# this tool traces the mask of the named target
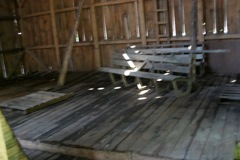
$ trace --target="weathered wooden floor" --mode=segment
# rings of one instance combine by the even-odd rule
[[[229,83],[230,76],[218,76],[208,75],[198,81],[194,91],[191,95],[184,97],[176,98],[172,91],[159,94],[156,93],[154,89],[140,91],[135,87],[124,88],[121,86],[113,86],[107,74],[102,73],[84,74],[71,73],[66,86],[58,88],[50,89],[56,82],[56,75],[49,74],[45,76],[44,80],[37,78],[33,80],[26,79],[16,82],[6,83],[0,86],[0,101],[6,100],[42,89],[67,93],[75,93],[75,95],[69,99],[28,115],[19,115],[14,112],[4,112],[17,137],[21,139],[23,143],[28,141],[32,147],[49,148],[51,146],[60,150],[62,146],[68,149],[72,148],[79,149],[79,154],[83,157],[94,159],[137,159],[141,160],[149,158],[156,159],[216,160],[233,160],[235,143],[240,141],[240,105],[236,104],[219,104],[219,95],[224,84]],[[32,150],[30,154],[34,154]]]

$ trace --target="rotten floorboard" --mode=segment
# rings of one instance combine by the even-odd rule
[[[17,137],[24,141],[32,142],[36,146],[52,145],[56,147],[60,146],[80,149],[83,157],[93,159],[103,159],[112,155],[119,155],[124,156],[126,160],[141,159],[179,159],[194,160],[233,159],[235,143],[240,141],[239,135],[240,125],[240,106],[236,104],[223,104],[219,103],[219,96],[223,86],[231,81],[231,76],[217,75],[208,75],[198,80],[194,87],[194,91],[188,96],[177,98],[172,91],[157,94],[153,88],[149,88],[145,90],[139,90],[134,86],[126,88],[119,86],[113,86],[107,74],[101,73],[77,74],[72,72],[69,76],[66,86],[58,88],[49,88],[49,91],[56,91],[66,93],[74,93],[74,96],[65,101],[50,106],[28,115],[19,115],[14,112],[5,112],[5,115],[12,127]],[[43,80],[36,79],[31,81],[27,79],[20,81],[21,85],[15,82],[1,87],[5,89],[0,91],[1,99],[11,99],[12,92],[14,97],[27,93],[26,85],[30,92],[51,86],[55,83],[57,75],[48,74]],[[95,153],[100,155],[91,155]],[[122,153],[126,153],[125,157]]]

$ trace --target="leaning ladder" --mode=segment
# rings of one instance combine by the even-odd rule
[[[165,42],[170,43],[169,23],[168,3],[168,0],[154,0],[155,13],[155,17],[156,33],[157,44],[160,44],[160,39],[164,39]]]

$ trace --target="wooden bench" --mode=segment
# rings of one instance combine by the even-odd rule
[[[150,55],[150,54],[159,55],[168,55],[176,53],[178,53],[178,55],[181,55],[180,52],[183,51],[182,54],[187,55],[185,54],[190,54],[191,52],[190,44],[188,43],[181,43],[177,44],[165,44],[157,45],[139,46],[130,46],[123,50],[123,52],[134,54],[135,53],[141,54],[145,54]],[[195,53],[196,54],[195,65],[197,67],[198,71],[198,76],[203,76],[205,73],[205,57],[204,46],[202,43],[198,43],[197,46]]]
[[[157,90],[159,92],[158,81],[166,81],[171,82],[174,89],[177,95],[177,96],[189,94],[191,92],[192,84],[191,70],[192,64],[192,54],[181,54],[190,51],[188,50],[183,50],[169,54],[156,54],[152,54],[152,50],[147,54],[148,48],[140,53],[133,53],[129,51],[122,54],[118,53],[112,55],[112,63],[113,67],[104,67],[97,69],[100,71],[109,73],[113,84],[120,82],[116,80],[114,74],[122,75],[120,80],[125,86],[129,86],[127,81],[126,76],[130,76],[135,77],[139,84],[141,84],[140,78],[151,79],[153,80]],[[183,92],[179,90],[178,82],[187,82],[187,89]]]

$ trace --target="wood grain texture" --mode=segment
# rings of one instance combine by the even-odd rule
[[[75,95],[69,99],[47,107],[28,115],[19,115],[15,112],[4,112],[17,137],[33,145],[34,148],[53,152],[54,156],[58,157],[57,152],[63,155],[62,148],[82,150],[76,154],[70,151],[64,152],[71,155],[89,158],[93,155],[98,155],[104,159],[110,156],[121,154],[123,156],[130,155],[130,160],[135,159],[148,159],[152,160],[171,159],[176,159],[180,158],[188,160],[201,159],[211,159],[232,158],[236,140],[239,141],[239,114],[240,110],[238,105],[233,105],[219,104],[219,94],[222,86],[232,78],[232,76],[219,76],[207,75],[199,79],[198,84],[194,92],[183,98],[177,98],[173,96],[173,92],[166,91],[161,94],[157,94],[150,88],[140,91],[133,87],[123,88],[121,85],[113,86],[105,73],[96,73],[78,75],[74,73],[68,75],[67,84],[68,85],[51,89],[51,91],[67,93],[75,91]],[[38,77],[42,74],[35,74],[28,80],[26,79],[20,83],[4,84],[5,88],[0,86],[0,93],[1,97],[15,97],[35,89],[48,86],[51,81],[41,81],[40,78],[33,80],[34,76]],[[51,79],[55,78],[53,85],[56,81],[58,74],[47,73],[45,77]],[[52,156],[44,153],[31,152],[33,158],[42,153],[42,157]],[[162,84],[164,89],[166,84]]]

